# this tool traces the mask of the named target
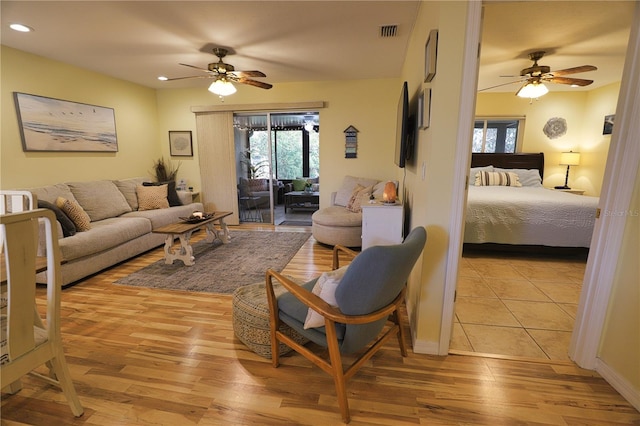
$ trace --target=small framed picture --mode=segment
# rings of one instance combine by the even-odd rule
[[[423,90],[419,98],[419,128],[426,129],[430,127],[430,116],[431,94],[431,90],[432,89],[428,88]]]
[[[173,156],[193,156],[192,139],[192,131],[169,131],[170,155]]]
[[[429,36],[425,45],[425,72],[424,82],[428,82],[432,81],[436,74],[437,53],[438,35],[438,29],[430,30]]]
[[[615,115],[606,115],[604,119],[603,134],[604,135],[608,135],[612,134],[612,133],[614,122]]]

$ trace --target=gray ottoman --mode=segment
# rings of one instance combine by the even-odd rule
[[[362,232],[362,213],[354,213],[341,206],[330,206],[321,209],[313,213],[312,218],[312,235],[318,242],[329,245],[342,245],[348,247],[362,247],[362,242],[361,238]]]
[[[238,287],[233,293],[232,304],[232,322],[235,335],[247,346],[257,354],[266,358],[271,358],[271,344],[269,320],[269,310],[264,283]],[[282,322],[279,330],[284,333],[300,344],[304,344],[309,341]],[[280,342],[279,347],[279,354],[283,355],[293,350]],[[287,290],[274,282],[274,291],[277,296]]]

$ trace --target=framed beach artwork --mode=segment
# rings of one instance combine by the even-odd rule
[[[171,156],[193,156],[192,139],[192,131],[169,131],[170,153]]]
[[[58,151],[75,152],[117,152],[118,148],[116,132],[114,110],[111,108],[22,93],[14,92],[14,96],[24,151],[45,151],[54,152]]]

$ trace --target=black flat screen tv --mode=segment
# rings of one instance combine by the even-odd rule
[[[408,83],[404,81],[401,91],[397,109],[396,137],[396,141],[394,162],[399,168],[404,168],[408,153],[409,145],[409,111],[408,88]]]

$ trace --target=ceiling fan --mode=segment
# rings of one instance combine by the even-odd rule
[[[521,94],[522,90],[528,87],[545,87],[542,83],[546,82],[576,86],[587,86],[593,83],[593,80],[583,79],[563,76],[570,74],[580,73],[597,70],[597,67],[590,65],[584,65],[555,71],[551,71],[551,67],[544,65],[539,65],[538,62],[544,55],[546,51],[536,51],[529,53],[529,58],[533,61],[533,65],[527,68],[522,69],[520,73],[521,77],[517,80],[481,89],[480,91],[484,91],[503,86],[516,83],[523,83],[522,87],[518,90],[517,95],[525,97],[531,97],[526,94]],[[538,96],[547,93],[546,87],[543,93],[539,93]]]
[[[229,83],[234,82],[249,85],[264,89],[268,89],[273,88],[271,84],[251,79],[250,77],[267,77],[262,71],[236,71],[233,65],[229,64],[223,62],[223,58],[230,52],[227,49],[219,47],[215,47],[212,52],[219,58],[218,62],[209,63],[207,69],[192,65],[181,63],[179,64],[202,71],[207,75],[179,77],[173,78],[168,78],[167,81],[171,81],[198,78],[204,78],[215,79],[214,83],[210,86],[209,90],[222,96],[236,92],[234,87]],[[231,93],[219,93],[213,90],[214,85],[221,88],[226,86],[228,91],[230,85],[232,89]]]

